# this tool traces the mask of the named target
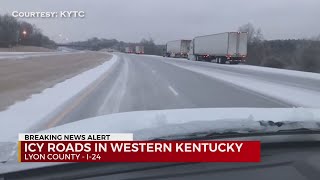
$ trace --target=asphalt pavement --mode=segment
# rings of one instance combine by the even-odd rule
[[[167,59],[160,57],[144,55],[126,54],[118,54],[119,58],[118,61],[114,66],[111,71],[107,72],[103,80],[92,90],[86,96],[82,96],[81,99],[71,103],[72,108],[68,108],[68,112],[63,112],[63,116],[54,119],[48,127],[51,127],[92,117],[114,113],[133,111],[175,109],[190,108],[247,107],[275,108],[284,107],[291,107],[295,106],[273,98],[213,78],[175,66],[170,62],[200,66],[214,70],[218,68],[221,70],[231,71],[228,67],[210,63]],[[271,75],[267,73],[256,75],[254,71],[238,70],[232,73],[239,73],[252,76],[259,78],[268,78],[271,80],[288,82],[297,81],[283,75]],[[305,80],[300,83],[310,83]],[[273,76],[280,76],[278,79]]]

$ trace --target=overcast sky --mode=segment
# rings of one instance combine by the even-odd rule
[[[21,19],[37,25],[47,35],[55,41],[60,41],[67,37],[69,41],[78,40],[84,40],[92,37],[107,38],[107,39],[114,38],[120,40],[134,42],[140,41],[143,38],[148,38],[152,37],[157,43],[163,43],[169,40],[182,39],[190,39],[196,36],[231,31],[236,31],[238,27],[249,22],[255,26],[261,28],[265,39],[279,39],[308,38],[320,34],[320,25],[319,21],[320,13],[320,0],[0,0],[0,14],[8,13],[10,14],[14,11],[53,11],[76,10],[86,12],[86,17],[82,19],[63,19],[59,18],[45,19],[36,18],[30,19]]]

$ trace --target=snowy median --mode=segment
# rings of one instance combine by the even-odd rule
[[[0,112],[0,120],[2,121],[2,125],[0,129],[1,134],[0,138],[0,142],[11,141],[16,141],[17,134],[24,132],[28,129],[33,127],[49,116],[53,112],[73,98],[80,94],[85,89],[90,86],[104,74],[113,67],[113,66],[117,61],[118,57],[114,54],[111,60],[107,61],[101,65],[94,68],[90,70],[84,72],[72,78],[60,83],[56,84],[54,87],[46,89],[40,94],[32,95],[31,98],[25,101],[17,103],[9,107],[7,110]]]

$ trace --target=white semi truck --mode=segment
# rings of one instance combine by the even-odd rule
[[[247,55],[247,32],[227,32],[223,33],[203,36],[195,37],[192,41],[190,46],[190,50],[188,54],[188,59],[198,61],[209,61],[224,64],[228,62],[231,64],[237,64],[241,62],[245,62],[245,59]]]
[[[135,53],[138,54],[144,54],[144,46],[136,46],[135,49]]]
[[[125,53],[133,53],[133,49],[130,47],[125,47]]]
[[[191,40],[174,40],[176,41],[171,41],[166,44],[166,49],[165,56],[170,57],[179,57],[186,58],[188,57],[188,53],[190,49],[190,46]]]

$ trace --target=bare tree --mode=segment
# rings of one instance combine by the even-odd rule
[[[243,25],[238,28],[238,31],[243,32],[247,32],[248,34],[248,41],[249,43],[258,42],[263,40],[263,37],[261,29],[259,28],[256,30],[254,26],[250,23],[248,23]]]
[[[261,28],[258,28],[255,33],[253,40],[255,42],[261,42],[263,39],[264,41],[264,39]]]

